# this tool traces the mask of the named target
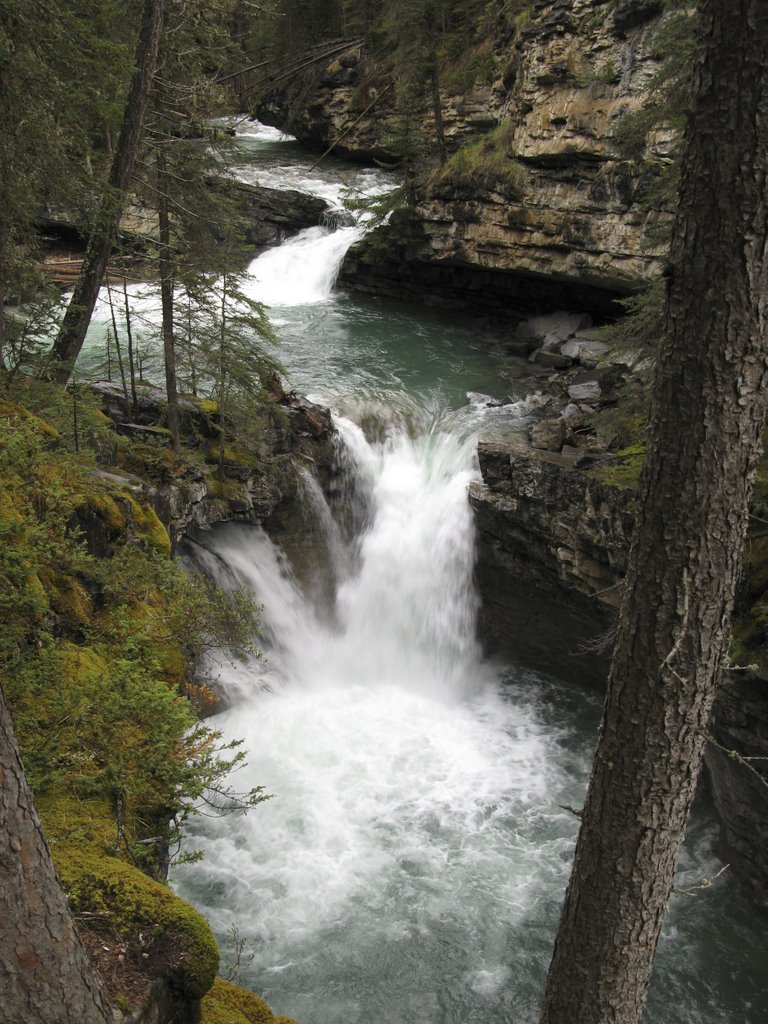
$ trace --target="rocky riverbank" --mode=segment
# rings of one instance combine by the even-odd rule
[[[327,486],[331,476],[334,457],[334,430],[329,411],[283,389],[277,378],[262,408],[264,422],[263,453],[259,459],[228,445],[220,469],[218,463],[218,413],[209,404],[186,396],[181,398],[182,448],[193,457],[185,460],[182,469],[172,471],[156,459],[149,475],[125,475],[125,484],[150,503],[170,535],[173,550],[191,529],[207,529],[219,522],[243,522],[280,529],[285,520],[295,516],[299,490],[298,466],[311,466],[318,479]],[[101,401],[103,411],[116,426],[117,433],[133,438],[136,458],[141,459],[147,446],[157,455],[156,446],[168,444],[168,436],[163,427],[165,392],[146,384],[138,387],[136,408],[118,384],[99,382],[91,388]],[[121,467],[104,471],[114,476],[124,475]]]

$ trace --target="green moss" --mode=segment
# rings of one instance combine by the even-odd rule
[[[61,442],[61,436],[57,430],[44,419],[29,411],[23,404],[0,400],[0,417],[13,422],[24,421],[34,426],[46,439],[57,442]]]
[[[235,444],[225,444],[223,452],[223,461],[227,464],[241,467],[245,469],[249,469],[253,468],[254,459],[253,455],[240,446]],[[208,448],[206,455],[206,460],[211,463],[218,464],[219,460],[219,447],[217,443]]]
[[[646,449],[644,443],[638,443],[620,450],[614,454],[606,455],[605,460],[587,471],[603,483],[630,489],[637,489],[640,473],[644,462]]]
[[[151,506],[137,502],[130,493],[124,492],[120,495],[128,504],[133,522],[133,529],[136,536],[145,546],[150,551],[155,551],[170,558],[171,548],[170,538],[166,529]]]
[[[107,802],[100,800],[77,801],[71,794],[59,792],[39,800],[39,810],[55,864],[74,915],[105,922],[125,947],[127,957],[151,975],[165,978],[178,994],[188,999],[199,999],[210,989],[219,966],[218,947],[208,924],[194,909],[165,886],[153,880],[131,865],[109,854],[110,848],[114,849],[116,830]]]
[[[217,977],[209,994],[203,998],[201,1008],[202,1013],[200,1024],[297,1024],[293,1020],[284,1016],[275,1017],[267,1005],[260,997],[249,991]]]
[[[218,401],[211,399],[194,398],[192,399],[199,410],[203,415],[210,417],[218,414],[219,410],[219,405]]]
[[[229,478],[222,478],[218,476],[211,476],[207,480],[208,493],[214,497],[226,501],[243,500],[245,496],[243,486],[238,482]]]
[[[464,186],[476,189],[494,189],[502,192],[511,198],[519,198],[523,193],[527,180],[527,172],[515,158],[511,148],[514,126],[509,122],[504,122],[478,140],[464,145],[431,177],[430,184],[434,186]]]
[[[122,531],[126,525],[126,510],[116,501],[114,497],[105,491],[91,492],[83,495],[82,506],[92,511],[101,518],[108,529],[114,532]]]
[[[93,614],[93,600],[91,595],[83,584],[74,577],[46,572],[41,577],[51,606],[56,613],[65,616],[69,630],[78,630],[86,626],[91,622]]]

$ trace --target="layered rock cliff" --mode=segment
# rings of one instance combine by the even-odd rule
[[[478,533],[477,581],[482,597],[480,631],[487,648],[598,687],[604,683],[610,651],[610,632],[619,598],[633,524],[633,492],[604,484],[586,473],[573,470],[556,454],[533,451],[523,440],[480,444],[478,452],[483,481],[470,486],[470,497]]]
[[[638,110],[646,100],[649,83],[661,64],[657,42],[662,20],[660,2],[625,0],[619,4],[589,0],[536,0],[512,26],[500,22],[492,41],[494,81],[453,92],[450,80],[445,78],[441,94],[442,119],[449,153],[485,137],[488,146],[501,150],[508,174],[482,183],[466,183],[450,167],[421,181],[416,210],[419,231],[408,239],[407,251],[387,252],[381,237],[357,246],[343,271],[345,283],[361,290],[432,295],[433,299],[493,306],[496,292],[504,302],[528,308],[567,304],[606,310],[612,296],[638,291],[661,272],[665,248],[648,240],[664,213],[649,209],[647,192],[670,157],[670,135],[660,132],[647,135],[643,162],[627,159],[617,146],[616,131],[625,114]],[[337,140],[337,154],[362,159],[387,155],[395,137],[395,116],[386,72],[364,52],[329,67],[313,79],[269,99],[258,111],[260,118],[289,130],[310,145],[327,147]],[[386,239],[392,247],[402,241],[402,226],[397,224]],[[433,115],[425,113],[422,134],[434,138]],[[375,104],[367,115],[359,115],[372,96]],[[475,151],[471,159],[482,162],[483,154]]]

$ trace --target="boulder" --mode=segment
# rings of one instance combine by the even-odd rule
[[[570,385],[567,390],[570,398],[576,403],[582,402],[587,403],[592,403],[598,401],[601,396],[601,388],[598,380],[588,380]]]
[[[565,442],[567,431],[565,422],[561,418],[542,420],[534,425],[531,431],[531,443],[534,448],[547,451],[559,452]]]
[[[532,336],[536,338],[563,342],[578,331],[591,326],[592,320],[588,313],[572,313],[559,311],[549,314],[532,317],[525,321]]]
[[[561,417],[569,427],[573,427],[582,424],[587,417],[583,410],[574,403],[569,403],[563,410]]]
[[[534,361],[543,366],[550,367],[556,369],[564,369],[570,367],[574,361],[571,358],[556,351],[547,351],[542,348],[530,358]]]
[[[594,365],[611,351],[610,346],[601,341],[584,339],[577,336],[563,343],[560,353],[584,364]]]

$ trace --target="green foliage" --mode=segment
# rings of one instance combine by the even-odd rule
[[[430,176],[430,185],[465,187],[476,189],[501,191],[509,198],[521,198],[527,182],[527,174],[524,168],[514,157],[511,151],[513,127],[508,121],[493,129],[480,139],[466,144],[450,157],[445,165]]]
[[[264,346],[275,344],[276,339],[263,305],[249,298],[241,289],[239,275],[226,272],[219,277],[201,277],[194,288],[186,288],[182,321],[187,324],[189,343],[181,346],[179,369],[182,380],[192,385],[196,398],[216,403],[219,434],[219,464],[222,469],[227,441],[233,441],[247,455],[263,455],[263,433],[264,427],[262,397],[265,388],[281,368]]]
[[[0,609],[5,627],[0,634],[0,680],[12,709],[31,784],[39,792],[64,781],[82,792],[105,794],[122,813],[135,843],[149,832],[158,842],[142,848],[149,863],[157,850],[177,841],[182,824],[202,800],[221,810],[251,807],[264,798],[258,789],[239,795],[224,780],[244,757],[235,744],[222,744],[219,734],[196,723],[185,689],[205,699],[207,689],[189,676],[188,661],[223,648],[252,654],[257,610],[244,595],[226,596],[208,580],[188,576],[170,560],[168,536],[153,511],[113,484],[94,475],[94,463],[67,452],[58,433],[18,404],[0,404]],[[88,550],[88,537],[100,537],[110,556],[97,558]]]
[[[93,569],[92,559],[67,526],[75,515],[79,490],[86,485],[85,470],[81,463],[62,450],[58,435],[50,427],[42,428],[39,420],[22,407],[4,402],[0,408],[3,428],[0,433],[0,605],[4,626],[0,634],[0,660],[7,670],[13,667],[46,628],[48,617],[58,612],[56,597],[46,585],[48,579],[66,577],[73,579]]]
[[[269,1008],[260,997],[221,978],[217,978],[202,1003],[202,1014],[200,1024],[296,1024],[285,1016],[275,1017]]]
[[[637,443],[606,456],[601,462],[589,470],[590,474],[594,476],[602,482],[610,485],[636,490],[640,474],[645,458],[646,447],[644,443]]]
[[[397,210],[403,208],[407,200],[406,187],[402,185],[379,195],[366,196],[353,189],[349,188],[343,194],[342,201],[345,208],[362,217],[370,227],[375,228],[385,224],[390,216]]]
[[[21,371],[30,372],[41,365],[50,346],[50,339],[58,328],[64,305],[63,297],[58,290],[44,287],[29,268],[19,267],[17,278],[17,284],[23,293],[28,287],[34,290],[34,298],[6,317],[2,355],[3,361],[0,371],[4,370],[12,376]]]
[[[38,799],[37,803],[59,877],[68,895],[70,907],[83,926],[99,927],[111,942],[118,941],[128,962],[144,976],[161,977],[181,996],[189,1000],[199,999],[211,988],[220,962],[217,944],[206,921],[191,907],[165,886],[151,879],[131,864],[110,855],[111,829],[109,807],[103,802],[93,799],[78,801],[65,793],[57,792]]]
[[[0,8],[0,254],[0,320],[7,295],[19,296],[30,284],[36,239],[35,222],[43,208],[59,205],[87,215],[93,202],[92,177],[105,163],[130,68],[134,4],[130,2],[127,17],[124,5],[93,0],[63,0],[55,5],[9,0]],[[4,364],[2,326],[0,321],[0,365]]]
[[[666,296],[666,282],[662,279],[657,279],[643,291],[618,301],[625,310],[625,315],[614,323],[601,328],[601,334],[619,352],[633,353],[644,352],[652,353],[657,347],[663,328],[663,319]]]

